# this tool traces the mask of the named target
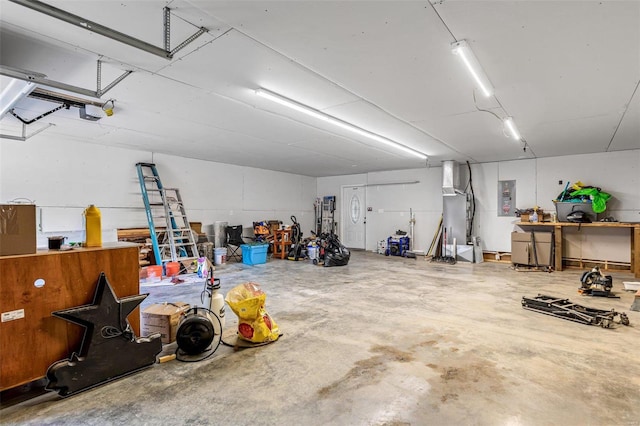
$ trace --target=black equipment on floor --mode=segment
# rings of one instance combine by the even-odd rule
[[[613,286],[613,281],[612,276],[603,274],[598,266],[595,266],[591,271],[587,271],[582,274],[581,281],[581,286],[579,289],[579,293],[585,295],[613,298],[619,298],[619,296],[615,296],[611,291]]]
[[[588,325],[594,325],[609,328],[615,324],[630,325],[629,319],[625,313],[618,313],[614,310],[603,310],[591,308],[576,304],[567,299],[544,295],[540,294],[534,298],[522,297],[522,308],[565,319]],[[618,321],[614,321],[616,317],[620,317]]]
[[[179,324],[176,334],[176,341],[178,348],[176,355],[179,360],[186,360],[184,356],[193,356],[202,354],[206,352],[207,356],[192,361],[199,361],[211,355],[219,346],[221,339],[222,326],[219,318],[211,310],[201,307],[194,307],[187,311],[182,318]]]
[[[291,229],[291,246],[287,256],[288,259],[296,261],[305,257],[305,248],[304,244],[301,244],[302,238],[302,233],[300,223],[297,222],[297,218],[293,214],[290,218],[292,222]]]
[[[337,235],[333,234],[322,234],[320,238],[321,255],[321,259],[324,259],[324,267],[337,266],[342,266],[347,265],[350,259],[350,253],[349,249],[342,245]]]
[[[245,243],[242,237],[243,231],[242,225],[238,225],[234,226],[227,226],[225,229],[226,238],[225,243],[225,247],[227,247],[227,259],[231,259],[233,257],[237,262],[242,262],[242,255],[240,246]]]

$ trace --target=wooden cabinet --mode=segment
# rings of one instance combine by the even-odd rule
[[[139,294],[138,245],[128,243],[111,243],[99,248],[85,248],[66,251],[52,251],[44,250],[32,255],[5,256],[0,258],[0,311],[2,315],[0,326],[0,390],[11,388],[43,377],[48,367],[56,361],[70,357],[71,352],[78,350],[84,331],[83,327],[52,316],[50,312],[92,303],[95,289],[100,272],[104,272],[118,298]],[[139,307],[128,318],[136,334],[139,335]]]
[[[554,259],[552,254],[553,240],[552,233],[546,232],[513,232],[511,239],[511,260],[514,265],[545,266],[553,266]],[[533,242],[535,238],[535,251]]]

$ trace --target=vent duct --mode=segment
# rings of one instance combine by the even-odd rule
[[[442,188],[443,196],[453,196],[463,192],[458,189],[459,185],[459,166],[454,160],[443,161],[443,184]]]

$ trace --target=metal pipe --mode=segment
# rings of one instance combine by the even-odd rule
[[[376,183],[372,183],[364,185],[365,187],[382,186],[397,185],[401,185],[416,184],[421,182],[419,181],[407,181],[403,182],[394,182]]]
[[[163,49],[138,39],[112,29],[81,17],[36,0],[9,0],[12,2],[39,12],[79,27],[96,33],[128,45],[167,59],[171,59],[171,53]]]
[[[409,250],[413,252],[414,242],[414,233],[415,217],[413,211],[412,213],[412,208],[410,208],[410,231]]]

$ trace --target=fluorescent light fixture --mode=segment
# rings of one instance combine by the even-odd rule
[[[36,84],[12,78],[10,82],[0,94],[0,119],[2,119],[6,113],[13,109],[20,101],[26,97],[36,88]]]
[[[489,97],[493,95],[494,89],[492,85],[466,40],[462,40],[451,44],[452,52],[460,57],[463,62],[472,76],[474,80],[484,95],[484,96]]]
[[[512,117],[507,117],[504,119],[504,123],[513,138],[517,140],[522,140],[521,136],[518,130]]]
[[[282,105],[303,113],[323,121],[328,122],[336,126],[392,147],[422,159],[428,159],[427,155],[387,138],[381,136],[334,117],[293,100],[263,88],[257,88],[254,93],[260,96]]]

